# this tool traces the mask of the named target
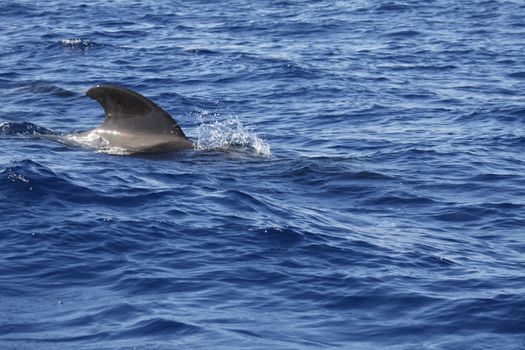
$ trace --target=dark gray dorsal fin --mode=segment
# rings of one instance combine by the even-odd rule
[[[186,136],[173,118],[166,112],[152,101],[145,97],[133,91],[122,87],[110,85],[98,85],[86,91],[86,95],[96,100],[101,104],[105,111],[105,120],[102,128],[109,131],[147,133],[154,133],[171,134],[182,137]]]

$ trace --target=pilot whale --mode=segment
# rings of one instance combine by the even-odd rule
[[[111,147],[118,147],[130,153],[143,153],[164,152],[194,148],[194,144],[187,138],[182,130],[171,116],[154,102],[138,93],[123,87],[111,85],[98,85],[86,91],[86,95],[96,100],[103,108],[105,112],[105,119],[102,125],[94,129],[79,133],[76,135],[85,136],[96,134],[108,142]]]

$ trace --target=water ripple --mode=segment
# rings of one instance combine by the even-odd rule
[[[93,1],[82,3],[60,0],[40,4],[9,0],[0,2],[0,282],[0,349],[176,349],[180,348],[247,349],[346,348],[521,349],[525,347],[523,229],[525,224],[524,85],[523,5],[515,1],[347,1],[197,2],[173,4],[167,1]],[[115,156],[98,140],[73,140],[75,133],[101,124],[103,113],[98,104],[83,95],[92,86],[107,83],[123,85],[144,93],[172,114],[199,149],[160,155]]]

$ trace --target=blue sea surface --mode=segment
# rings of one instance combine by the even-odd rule
[[[249,1],[53,0],[49,1],[1,0],[0,5],[0,349],[160,349],[525,349],[525,4],[522,0],[344,1]],[[162,154],[126,155],[75,139],[74,133],[102,125],[105,112],[84,93],[97,84],[119,84],[147,96],[171,114],[198,149]]]

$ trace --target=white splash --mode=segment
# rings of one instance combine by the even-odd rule
[[[222,150],[235,151],[243,153],[250,153],[258,156],[269,157],[271,153],[269,144],[264,140],[260,138],[251,130],[245,128],[237,117],[230,117],[226,120],[222,121],[216,121],[209,123],[201,123],[197,129],[197,134],[198,138],[196,142],[196,148],[202,150]],[[198,117],[202,120],[208,114],[204,112]]]
[[[127,155],[131,153],[125,149],[119,147],[113,146],[97,132],[94,130],[88,133],[75,134],[71,134],[63,136],[61,141],[65,143],[87,148],[95,150],[98,153],[104,153],[114,155]]]
[[[76,38],[67,38],[65,39],[61,39],[60,42],[64,47],[87,47],[94,46],[94,43],[86,39]]]
[[[65,45],[71,45],[80,44],[84,41],[81,39],[63,39],[62,38],[61,43]]]

